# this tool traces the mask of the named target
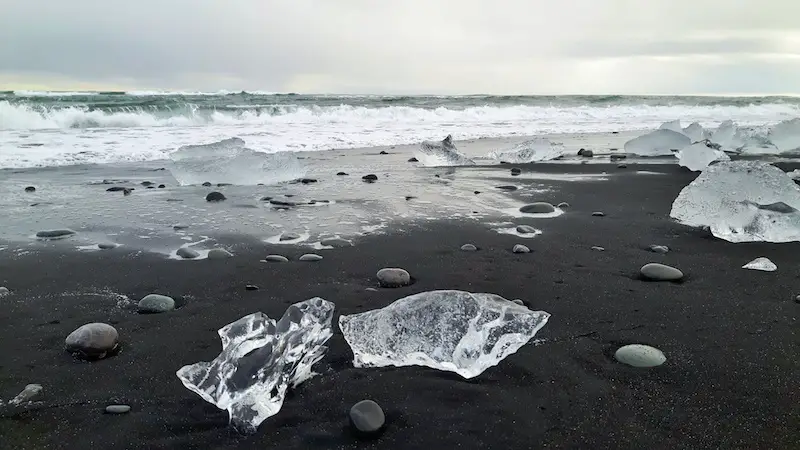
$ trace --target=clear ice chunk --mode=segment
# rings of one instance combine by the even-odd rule
[[[722,161],[710,166],[691,183],[682,190],[672,204],[671,217],[686,225],[696,227],[708,227],[714,236],[732,242],[785,242],[800,241],[800,190],[791,177],[780,169],[765,162],[755,161]]]
[[[383,308],[357,314],[340,316],[339,325],[345,339],[354,352],[354,367],[372,367],[420,365],[440,370],[455,372],[465,378],[472,378],[479,375],[525,345],[548,321],[550,314],[543,311],[534,311],[497,295],[485,293],[472,293],[454,290],[441,290],[421,293],[402,298]]]
[[[516,164],[553,160],[558,158],[564,155],[565,151],[564,145],[560,143],[554,143],[546,138],[537,138],[519,143],[508,149],[493,151],[489,153],[488,157],[495,160]]]
[[[698,142],[710,138],[710,133],[706,130],[697,122],[693,122],[681,131],[683,134],[690,138],[691,142]]]
[[[291,305],[278,322],[260,312],[251,314],[225,326],[218,331],[222,344],[222,352],[211,362],[201,362],[183,367],[176,372],[177,376],[186,387],[217,407],[228,411],[231,424],[244,433],[252,433],[266,419],[278,413],[283,403],[287,389],[299,384],[313,376],[312,366],[323,357],[328,348],[324,345],[332,335],[331,323],[335,305],[318,297]]]
[[[773,145],[777,148],[780,153],[789,153],[800,152],[800,118],[794,118],[796,119],[787,120],[779,123],[770,130],[769,139]]]
[[[692,171],[699,171],[703,170],[715,161],[729,160],[728,155],[721,151],[707,146],[705,142],[698,142],[679,151],[675,155],[678,159],[679,165],[687,168]]]
[[[772,261],[765,257],[759,257],[741,267],[745,269],[764,271],[772,272],[777,270],[777,265],[772,262]]]
[[[200,184],[205,182],[241,185],[273,184],[292,180],[303,177],[306,171],[301,163],[292,152],[263,153],[247,148],[244,140],[235,137],[208,144],[183,146],[169,155],[172,163],[169,169],[175,179],[182,185]]]
[[[714,143],[719,145],[723,151],[738,152],[747,144],[747,139],[732,120],[726,120],[719,125],[717,129],[712,134],[710,140]]]
[[[674,131],[678,133],[683,133],[683,130],[679,119],[663,123],[658,129],[662,129]]]
[[[624,146],[625,153],[652,157],[657,156],[672,155],[674,151],[680,150],[692,143],[691,139],[682,133],[667,129],[660,129],[627,141]]]
[[[475,162],[458,151],[450,134],[446,138],[441,141],[425,141],[421,143],[416,154],[417,158],[422,165],[430,167],[455,166],[474,165]]]

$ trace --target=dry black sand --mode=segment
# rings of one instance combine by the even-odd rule
[[[498,234],[475,224],[430,223],[363,239],[355,247],[321,252],[326,258],[317,263],[260,264],[266,253],[282,253],[295,258],[307,249],[268,246],[242,237],[228,237],[236,257],[222,261],[175,261],[152,255],[131,255],[120,249],[88,254],[54,250],[13,259],[0,255],[0,282],[15,292],[0,303],[0,398],[10,399],[28,383],[42,383],[41,405],[27,411],[1,410],[0,447],[11,449],[59,448],[80,449],[300,449],[329,448],[436,449],[465,448],[800,449],[800,326],[798,244],[730,244],[668,221],[671,200],[694,176],[675,166],[646,166],[667,175],[634,175],[635,165],[545,166],[551,171],[624,171],[630,174],[599,183],[558,182],[559,191],[540,200],[571,203],[568,213],[555,219],[516,221],[535,225],[545,233],[531,240]],[[532,309],[548,310],[553,317],[537,336],[546,342],[527,346],[473,380],[424,368],[354,369],[349,349],[336,328],[328,354],[316,367],[321,374],[292,391],[279,414],[265,421],[254,436],[241,438],[227,428],[227,415],[184,388],[174,373],[182,365],[214,358],[220,350],[216,329],[242,316],[259,310],[278,318],[288,305],[317,295],[334,302],[340,314],[382,307],[403,296],[434,289],[459,289],[524,299]],[[63,340],[76,326],[95,321],[109,322],[119,329],[124,350],[118,356],[92,363],[79,362],[63,351]],[[347,431],[347,409],[367,397],[383,405],[389,426],[379,440],[357,441]],[[169,314],[143,315],[117,307],[109,297],[88,294],[107,288],[136,300],[152,291],[183,298],[186,304]],[[614,361],[612,352],[626,343],[645,343],[662,349],[668,358],[663,367],[637,370]],[[637,270],[647,262],[662,262],[680,268],[688,275],[682,284],[639,281]],[[373,290],[376,271],[387,266],[407,268],[417,280],[410,288]],[[740,266],[759,256],[769,256],[780,268],[773,273],[743,270]],[[102,408],[116,402],[133,406],[128,415],[105,415]],[[661,256],[645,250],[651,244],[669,245],[671,253]],[[516,255],[509,251],[516,242],[530,246],[532,254]],[[498,186],[512,179],[505,168],[498,170]],[[466,242],[481,249],[474,254],[458,250]],[[245,291],[249,283],[259,285],[259,291]],[[591,217],[599,209],[606,217]]]

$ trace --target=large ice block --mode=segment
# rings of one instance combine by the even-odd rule
[[[493,294],[468,292],[453,290],[441,290],[421,293],[402,298],[383,308],[357,314],[340,316],[339,325],[354,354],[354,366],[359,367],[373,367],[418,365],[457,373],[465,378],[473,378],[515,352],[529,341],[548,321],[550,314],[543,311],[534,311]]]
[[[706,130],[697,122],[693,122],[682,130],[682,133],[691,139],[692,142],[697,142],[701,141],[710,137],[710,133]]]
[[[722,151],[709,147],[703,142],[698,142],[679,151],[675,155],[678,159],[678,164],[692,171],[699,171],[703,170],[715,161],[721,161],[731,159]]]
[[[669,129],[659,129],[628,141],[623,145],[626,153],[649,157],[671,155],[676,151],[680,150],[692,143],[690,138],[683,134]]]
[[[188,389],[219,408],[229,411],[231,424],[244,433],[253,432],[265,419],[278,413],[283,403],[287,389],[304,381],[312,376],[312,366],[323,357],[327,349],[324,345],[332,335],[331,322],[335,305],[318,297],[291,305],[278,322],[260,312],[251,314],[225,326],[218,331],[222,344],[222,352],[211,362],[201,362],[183,367],[177,371],[177,376]]]
[[[169,169],[175,179],[182,185],[201,184],[205,182],[242,185],[273,184],[297,179],[305,175],[305,169],[295,155],[291,152],[263,153],[246,148],[243,139],[235,137],[209,144],[183,146],[169,155],[172,163]]]
[[[711,135],[710,140],[714,143],[719,145],[723,151],[736,152],[740,151],[747,143],[747,139],[735,123],[731,120],[726,120],[719,125],[717,129]]]
[[[422,165],[431,167],[472,165],[476,164],[473,160],[460,153],[453,142],[451,134],[441,141],[425,141],[421,143],[416,154],[417,158]]]
[[[508,149],[493,151],[489,153],[488,157],[495,160],[514,164],[518,164],[541,161],[546,161],[556,159],[564,155],[565,151],[564,145],[560,143],[554,143],[546,138],[537,138],[519,143]]]
[[[800,241],[800,190],[791,177],[780,169],[765,162],[755,161],[723,161],[712,165],[679,193],[672,206],[671,217],[686,225],[697,227],[708,227],[714,236],[732,242],[751,242],[755,241],[778,242]]]
[[[769,139],[774,146],[782,153],[792,152],[800,152],[800,118],[796,118],[791,120],[787,120],[779,123],[772,128],[769,134]]]

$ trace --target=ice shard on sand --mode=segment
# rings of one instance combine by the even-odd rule
[[[182,367],[177,372],[177,376],[188,389],[219,408],[229,411],[231,424],[243,433],[252,433],[266,419],[278,413],[283,403],[287,389],[303,382],[313,375],[312,366],[323,357],[327,349],[325,344],[332,335],[331,323],[335,305],[318,297],[291,305],[278,322],[259,312],[248,315],[219,329],[218,333],[222,343],[222,351],[212,362],[200,362]]]
[[[454,143],[451,135],[449,135],[441,141],[425,141],[421,143],[417,151],[416,156],[422,165],[431,167],[475,165],[475,162],[458,151]]]
[[[508,149],[502,150],[497,150],[488,154],[489,158],[502,162],[517,164],[542,161],[554,160],[564,155],[565,151],[564,145],[559,143],[554,143],[545,138],[536,138],[528,141],[521,142]]]
[[[339,326],[354,355],[354,367],[373,367],[418,365],[457,373],[465,378],[473,378],[495,365],[530,341],[547,322],[551,314],[543,311],[534,311],[494,294],[465,292],[456,290],[442,290],[421,293],[402,298],[383,308],[356,314],[339,316]]]

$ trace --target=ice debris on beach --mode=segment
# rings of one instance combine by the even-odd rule
[[[722,161],[731,159],[723,151],[712,148],[705,142],[698,142],[682,149],[674,154],[678,159],[679,165],[687,168],[692,171],[699,171],[703,170],[715,161]]]
[[[668,155],[672,155],[674,151],[680,150],[685,147],[691,144],[691,139],[682,133],[669,129],[660,129],[627,141],[624,145],[625,153],[651,157]]]
[[[182,185],[193,185],[208,182],[216,184],[223,183],[239,185],[273,184],[298,179],[305,175],[305,169],[296,157],[290,152],[265,153],[246,148],[244,140],[235,137],[208,144],[183,146],[169,155],[172,162],[170,170],[174,178]]]
[[[458,151],[452,139],[452,135],[449,135],[441,141],[425,141],[421,143],[417,151],[416,156],[422,165],[430,167],[453,166],[474,165],[475,163],[472,159],[468,158]]]
[[[772,261],[765,257],[759,257],[741,267],[745,269],[772,272],[777,270],[777,265],[772,262]]]
[[[201,362],[183,367],[177,371],[177,376],[188,389],[219,408],[229,411],[231,424],[242,432],[251,433],[266,419],[278,413],[282,406],[288,388],[299,384],[313,376],[312,366],[323,357],[327,350],[325,344],[332,335],[331,323],[335,305],[321,298],[317,297],[290,306],[278,322],[261,312],[248,315],[219,329],[218,333],[222,343],[222,352],[211,362]]]
[[[546,138],[537,138],[519,143],[508,149],[493,151],[489,153],[488,157],[499,162],[505,162],[515,164],[553,160],[558,158],[564,155],[565,151],[564,145],[560,143],[554,143]]]
[[[784,121],[776,125],[770,130],[769,139],[774,146],[782,153],[796,152],[800,152],[800,118],[795,118],[795,119]]]
[[[693,227],[708,227],[714,236],[732,242],[748,242],[761,241],[778,243],[800,241],[800,190],[791,177],[780,169],[765,162],[753,161],[722,161],[711,166],[681,191],[673,203],[670,215],[679,222]]]
[[[383,308],[356,314],[339,316],[339,326],[354,355],[354,367],[374,367],[418,365],[457,373],[467,379],[477,376],[526,344],[548,321],[550,314],[543,311],[534,311],[494,294],[468,292],[453,290],[440,290],[421,293],[402,298]]]

